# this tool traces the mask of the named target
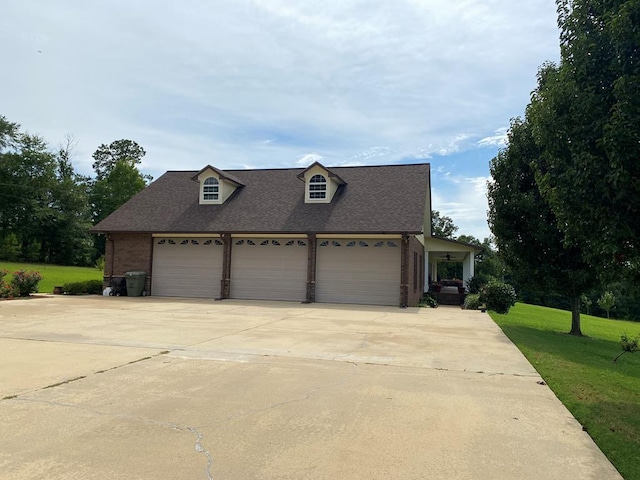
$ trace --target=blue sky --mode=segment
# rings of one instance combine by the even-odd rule
[[[486,224],[488,163],[502,145],[510,118],[522,114],[534,86],[538,65],[560,57],[554,0],[455,0],[346,0],[302,1],[267,0],[201,1],[118,1],[4,0],[0,6],[0,36],[4,59],[0,79],[0,114],[45,138],[54,148],[70,133],[78,141],[73,163],[80,172],[91,174],[91,155],[100,144],[123,138],[134,139],[148,151],[141,170],[156,177],[170,169],[199,169],[209,163],[221,169],[299,167],[318,160],[328,166],[428,162],[432,164],[433,207],[452,217],[462,233],[482,238],[490,234]]]

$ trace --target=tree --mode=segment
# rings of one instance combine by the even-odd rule
[[[558,23],[561,30],[561,61],[559,65],[544,64],[538,75],[538,86],[533,94],[527,117],[531,124],[535,139],[541,150],[539,160],[536,164],[537,182],[543,196],[551,207],[568,244],[582,249],[586,258],[599,267],[604,274],[615,274],[622,269],[640,278],[640,161],[640,34],[640,0],[614,0],[603,2],[588,0],[558,0]]]
[[[76,173],[72,164],[72,160],[76,143],[72,136],[66,136],[65,143],[60,146],[56,156],[56,176],[57,180],[54,191],[54,200],[51,205],[51,215],[52,223],[46,243],[47,249],[47,257],[51,262],[68,265],[87,265],[92,263],[93,256],[93,239],[90,233],[91,223],[91,210],[88,199],[89,178]]]
[[[135,141],[122,139],[115,141],[108,145],[101,144],[93,155],[94,161],[93,166],[96,176],[91,186],[90,198],[93,211],[93,221],[95,225],[105,218],[145,187],[152,177],[141,173],[137,168],[146,152]],[[103,255],[106,241],[104,237],[100,236],[95,239],[96,256]]]
[[[5,117],[0,117],[0,200],[0,254],[3,259],[50,262],[63,264],[86,265],[89,260],[92,246],[89,235],[90,221],[86,191],[86,180],[75,174],[69,156],[70,148],[57,154],[51,152],[45,140],[40,137],[21,132],[19,124],[8,122]]]
[[[616,302],[616,298],[614,294],[610,291],[605,291],[598,300],[598,306],[606,311],[608,320],[610,317],[610,312],[615,306]]]
[[[542,153],[534,140],[531,126],[526,120],[518,119],[512,120],[508,136],[508,145],[491,161],[490,168],[492,179],[488,185],[489,211],[489,222],[499,253],[505,264],[510,270],[517,285],[539,290],[551,291],[568,296],[571,302],[572,317],[570,334],[582,335],[580,324],[580,295],[590,290],[596,281],[591,268],[584,260],[580,248],[566,245],[564,233],[558,228],[558,222],[549,204],[541,195],[536,182],[535,169]]]
[[[445,216],[441,216],[440,212],[436,210],[432,210],[432,236],[444,238],[453,239],[455,234],[459,229],[453,222],[452,218]]]
[[[101,144],[92,156],[95,160],[92,166],[96,174],[96,180],[102,180],[109,176],[119,162],[136,168],[141,162],[146,153],[142,147],[134,141],[126,139],[113,141],[110,145]],[[150,176],[141,174],[141,178],[145,180],[152,180]]]

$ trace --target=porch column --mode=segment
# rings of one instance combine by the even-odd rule
[[[473,252],[468,253],[463,262],[463,280],[466,286],[467,280],[474,276],[474,258],[475,256]]]

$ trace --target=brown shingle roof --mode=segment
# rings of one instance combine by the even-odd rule
[[[223,205],[199,205],[199,184],[192,179],[197,171],[168,171],[93,228],[93,232],[135,232],[180,233],[224,232],[235,233],[303,233],[308,232],[329,233],[418,233],[422,231],[429,184],[429,164],[413,164],[407,165],[356,167],[334,167],[330,169],[347,182],[340,187],[330,204],[304,204],[305,187],[297,177],[304,169],[227,170],[224,174],[244,184]]]

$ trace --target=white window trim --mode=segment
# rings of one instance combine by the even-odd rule
[[[220,180],[214,176],[211,175],[202,180],[201,184],[200,195],[200,204],[221,204],[221,195]],[[211,179],[215,180],[215,184],[207,185],[207,181]],[[206,196],[211,195],[215,197],[212,199],[207,199]],[[208,191],[209,188],[212,191]]]
[[[329,185],[327,177],[325,175],[317,173],[312,176],[309,180],[307,184],[307,201],[313,202],[326,203],[328,199],[329,191]],[[324,186],[324,189],[314,190],[311,189],[312,185],[315,186]],[[312,181],[319,176],[324,181]],[[312,196],[312,192],[314,194],[323,194],[323,196],[321,197]]]

